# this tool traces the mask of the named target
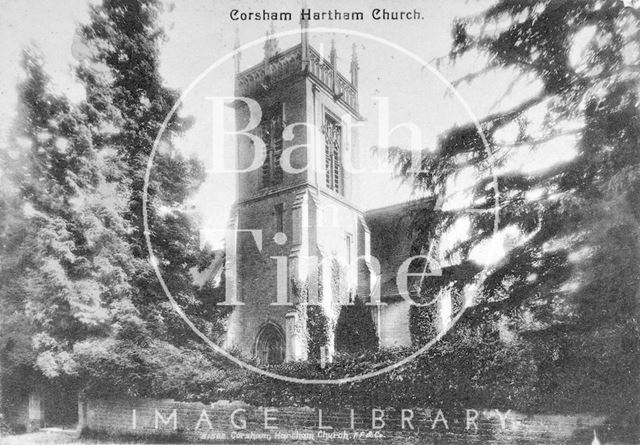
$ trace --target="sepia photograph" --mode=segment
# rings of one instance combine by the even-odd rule
[[[0,445],[60,444],[237,444],[640,445],[640,0],[63,0],[0,0]]]

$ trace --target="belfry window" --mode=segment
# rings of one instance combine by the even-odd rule
[[[265,144],[266,148],[266,158],[262,168],[262,181],[263,187],[273,186],[281,183],[283,179],[283,171],[280,162],[283,149],[283,140],[282,136],[284,127],[284,104],[277,103],[263,111],[263,118],[260,127],[261,137]]]
[[[281,204],[276,204],[275,209],[276,232],[284,232],[284,205],[280,203]]]
[[[341,194],[343,193],[342,180],[342,128],[336,119],[326,114],[324,124],[322,129],[325,141],[325,156],[326,184],[327,188]]]

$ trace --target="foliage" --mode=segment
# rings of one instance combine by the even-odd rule
[[[150,338],[147,344],[141,345],[131,341],[119,340],[90,340],[76,345],[76,356],[84,363],[80,376],[85,381],[91,384],[83,388],[85,395],[97,397],[110,397],[116,394],[120,396],[170,398],[186,401],[195,400],[217,400],[221,390],[232,390],[237,384],[236,379],[242,378],[243,373],[235,364],[224,361],[211,350],[195,342],[188,348],[178,348],[170,343]]]
[[[0,294],[2,302],[2,346],[3,372],[34,365],[47,377],[76,373],[77,363],[72,356],[73,343],[88,337],[107,334],[114,319],[116,308],[122,308],[133,294],[128,279],[137,264],[127,253],[129,249],[124,240],[130,229],[119,213],[126,205],[126,194],[113,172],[118,168],[119,161],[107,153],[99,153],[94,147],[83,110],[74,108],[64,99],[48,92],[48,81],[39,56],[32,51],[26,51],[23,64],[27,77],[20,89],[21,105],[13,136],[13,150],[2,154],[2,169],[7,172],[8,193],[4,196],[8,211],[3,216]]]
[[[340,316],[344,312],[343,305],[348,302],[348,292],[346,282],[346,274],[336,258],[332,258],[329,268],[324,265],[318,267],[316,276],[310,278],[303,282],[294,278],[291,282],[291,287],[296,310],[298,314],[298,319],[305,321],[299,323],[299,328],[304,330],[306,334],[308,358],[311,362],[317,363],[320,361],[322,348],[327,346],[336,345],[336,338]],[[310,285],[317,285],[317,303],[311,302],[312,297],[309,290]],[[324,292],[324,279],[327,275],[329,283],[329,292]]]
[[[350,408],[409,407],[413,406],[458,408],[485,407],[520,409],[531,408],[532,400],[536,393],[536,371],[530,350],[521,348],[518,344],[508,343],[496,336],[478,345],[476,339],[489,330],[482,326],[467,326],[448,336],[429,351],[401,367],[365,380],[337,385],[306,385],[280,381],[249,373],[235,390],[221,393],[228,399],[242,398],[246,402],[261,406],[306,406],[345,409]],[[279,374],[304,379],[338,379],[360,375],[394,365],[414,351],[408,348],[392,350],[366,351],[359,354],[337,354],[335,361],[322,368],[317,364],[301,362],[286,363],[271,370]]]
[[[499,1],[480,15],[455,22],[451,59],[456,62],[472,54],[486,55],[487,65],[456,82],[472,82],[493,69],[510,69],[543,85],[537,94],[505,110],[483,117],[480,123],[490,150],[473,124],[454,128],[442,136],[437,153],[424,158],[419,174],[411,170],[409,151],[392,150],[399,173],[417,189],[430,190],[446,198],[448,181],[469,167],[478,175],[468,214],[471,235],[444,254],[452,264],[417,297],[425,300],[436,291],[449,290],[457,298],[472,286],[477,289],[475,303],[459,326],[423,356],[398,369],[358,383],[324,386],[294,385],[237,370],[202,347],[169,305],[149,262],[142,221],[142,193],[145,170],[155,139],[179,94],[163,85],[158,69],[163,32],[158,23],[160,1],[107,0],[92,8],[91,21],[78,32],[84,49],[76,74],[86,91],[86,100],[76,105],[51,92],[40,58],[29,50],[24,57],[25,79],[20,86],[20,107],[10,146],[0,154],[3,192],[0,199],[0,355],[3,386],[45,378],[77,378],[88,394],[107,395],[113,393],[209,401],[221,398],[239,398],[261,405],[368,406],[438,406],[444,404],[537,410],[631,411],[637,404],[640,337],[637,324],[640,256],[640,114],[638,108],[638,11],[618,1],[574,0]],[[154,162],[149,188],[149,233],[162,274],[183,311],[212,339],[220,335],[226,311],[211,304],[223,297],[193,286],[190,272],[206,263],[211,253],[200,249],[196,220],[184,204],[205,178],[201,164],[180,154],[171,142],[189,128],[190,121],[176,113],[169,119]],[[350,350],[322,369],[315,363],[286,363],[273,371],[298,378],[341,378],[378,370],[407,356],[411,350],[379,351],[363,340],[371,330],[361,304],[346,308],[338,319],[337,305],[344,296],[343,275],[334,265],[331,271],[331,305],[305,307],[312,360],[330,340],[335,324],[338,349]],[[525,149],[533,152],[562,136],[574,137],[576,155],[568,162],[534,174],[508,170],[509,160]],[[416,252],[435,250],[441,237],[461,218],[456,211],[415,217]],[[474,249],[497,240],[492,233],[516,228],[518,240],[497,263],[483,268],[469,260]],[[433,337],[431,311],[412,310],[411,333],[419,341]],[[576,61],[574,54],[578,34],[592,32],[583,55]],[[516,136],[506,143],[500,135],[507,126],[515,126]],[[541,109],[545,119],[539,129],[530,122]]]
[[[321,358],[321,352],[322,348],[327,346],[329,342],[330,328],[330,321],[322,307],[319,305],[306,305],[306,321],[308,340],[307,346],[308,358],[311,362],[319,362]]]
[[[163,8],[159,0],[133,2],[122,0],[106,0],[101,4],[91,8],[91,21],[78,31],[85,48],[85,56],[77,72],[87,91],[87,108],[101,114],[111,125],[112,131],[100,138],[101,147],[115,150],[124,164],[123,170],[130,179],[128,208],[124,215],[132,229],[127,239],[135,257],[142,260],[132,282],[136,290],[134,303],[156,336],[177,345],[186,345],[194,336],[171,307],[149,261],[142,218],[142,205],[145,171],[156,138],[162,131],[162,139],[153,161],[148,188],[149,233],[155,256],[165,282],[182,309],[203,333],[216,336],[217,322],[227,311],[210,304],[204,304],[193,283],[191,270],[200,266],[208,254],[201,250],[196,216],[187,210],[186,201],[204,180],[204,167],[196,159],[185,157],[172,142],[189,128],[191,120],[174,113],[163,128],[163,123],[179,96],[178,92],[164,87],[159,72],[159,50],[165,34],[158,21]]]
[[[413,345],[423,345],[427,343],[437,336],[438,332],[438,315],[436,305],[424,306],[426,307],[412,306],[409,310],[409,328]]]
[[[164,87],[158,69],[162,32],[157,19],[162,7],[159,1],[107,0],[91,8],[91,21],[79,29],[77,78],[86,90],[86,99],[76,104],[52,93],[40,56],[33,50],[25,51],[18,115],[9,147],[0,154],[3,192],[0,201],[0,328],[2,383],[13,382],[21,375],[23,384],[10,387],[33,387],[38,379],[73,379],[86,390],[151,395],[179,394],[191,398],[200,379],[194,375],[199,367],[210,371],[201,377],[208,382],[223,379],[218,371],[218,361],[193,342],[193,335],[168,302],[148,259],[141,217],[144,173],[154,140],[179,94]],[[193,284],[192,271],[207,263],[213,254],[200,248],[196,216],[186,210],[186,201],[204,179],[202,164],[179,153],[171,142],[189,127],[189,120],[175,114],[168,123],[160,152],[155,159],[149,189],[150,234],[158,262],[176,300],[201,331],[215,339],[220,335],[226,311],[213,304],[222,297],[212,291],[209,283],[199,289]],[[183,362],[194,367],[183,369]]]
[[[628,411],[637,403],[640,338],[638,330],[639,249],[638,194],[640,183],[640,111],[638,107],[638,68],[640,61],[637,33],[640,11],[617,1],[511,1],[503,0],[478,15],[456,21],[451,59],[454,63],[472,56],[483,56],[487,64],[453,84],[478,82],[487,72],[509,70],[516,75],[502,99],[511,99],[511,92],[528,78],[541,85],[537,93],[501,111],[480,118],[480,126],[489,144],[487,148],[475,124],[453,128],[441,137],[437,153],[422,158],[422,172],[411,172],[409,152],[398,148],[392,155],[400,174],[417,189],[433,191],[446,199],[448,185],[460,172],[472,170],[478,179],[471,192],[469,212],[440,212],[436,224],[426,224],[415,250],[436,250],[438,241],[461,217],[470,220],[469,236],[444,253],[451,262],[450,274],[438,283],[436,288],[476,286],[476,305],[466,315],[477,324],[507,315],[507,330],[518,338],[521,348],[532,351],[542,399],[540,405],[588,406],[600,410]],[[572,160],[534,173],[514,169],[510,161],[528,151],[530,163],[541,160],[542,149],[562,138],[576,148]],[[475,248],[502,243],[506,232],[515,230],[518,235],[503,257],[486,267],[468,268],[468,262]],[[602,359],[603,355],[619,365],[614,369]],[[483,336],[475,346],[482,349]],[[534,121],[542,114],[541,125]]]
[[[343,305],[336,326],[335,343],[336,351],[347,353],[360,353],[366,351],[372,351],[378,348],[377,333],[373,320],[371,311],[371,307],[366,306],[362,299],[356,296],[352,305]]]

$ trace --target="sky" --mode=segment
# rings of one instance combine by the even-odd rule
[[[338,56],[338,68],[348,78],[351,47],[355,42],[359,60],[359,92],[360,112],[366,119],[360,133],[360,153],[367,173],[360,175],[356,204],[365,210],[415,198],[409,186],[403,185],[388,170],[371,174],[382,162],[371,153],[371,147],[377,144],[381,99],[389,101],[389,127],[410,122],[421,130],[423,147],[433,147],[438,136],[452,127],[470,122],[476,117],[498,111],[535,94],[540,85],[526,77],[517,84],[507,99],[499,101],[515,73],[497,71],[472,84],[460,84],[454,92],[446,84],[483,65],[482,57],[474,56],[461,59],[452,67],[445,59],[451,45],[451,24],[456,17],[470,16],[483,10],[490,2],[462,0],[421,2],[400,0],[381,2],[363,1],[307,0],[307,7],[316,10],[364,11],[364,21],[318,21],[310,23],[310,43],[327,56],[331,40],[335,40]],[[195,125],[176,145],[209,163],[211,156],[211,97],[233,95],[233,65],[230,59],[194,83],[208,68],[232,51],[237,32],[242,46],[264,36],[270,25],[267,21],[232,21],[229,15],[231,8],[246,11],[291,11],[294,20],[272,23],[276,33],[295,32],[279,38],[280,51],[300,42],[298,14],[302,4],[295,0],[253,1],[175,0],[162,19],[167,31],[167,41],[162,45],[160,70],[167,86],[184,92],[182,114],[195,117]],[[88,20],[88,2],[83,0],[50,1],[44,0],[0,0],[0,56],[4,62],[0,75],[0,135],[5,136],[15,112],[16,96],[15,84],[20,77],[19,63],[21,48],[30,43],[37,45],[45,55],[46,67],[57,90],[76,100],[82,99],[83,91],[73,78],[74,59],[72,51],[76,26]],[[211,173],[193,202],[201,214],[203,227],[216,231],[226,228],[226,217],[236,194],[233,174]],[[374,6],[399,11],[420,10],[425,20],[407,21],[374,21],[368,13]],[[519,168],[538,169],[571,155],[551,146],[547,157],[532,164],[522,157]],[[242,52],[242,70],[260,62],[263,56],[262,42]],[[391,134],[390,145],[408,146],[410,132],[400,129]],[[515,137],[515,129],[505,129],[503,136],[506,142]],[[331,28],[330,32],[316,32],[313,28]],[[429,62],[429,66],[423,66],[416,58]]]

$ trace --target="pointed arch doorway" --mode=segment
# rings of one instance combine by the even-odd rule
[[[276,365],[284,362],[285,352],[285,337],[282,328],[273,322],[266,322],[261,328],[256,338],[255,349],[255,355],[260,365]]]

